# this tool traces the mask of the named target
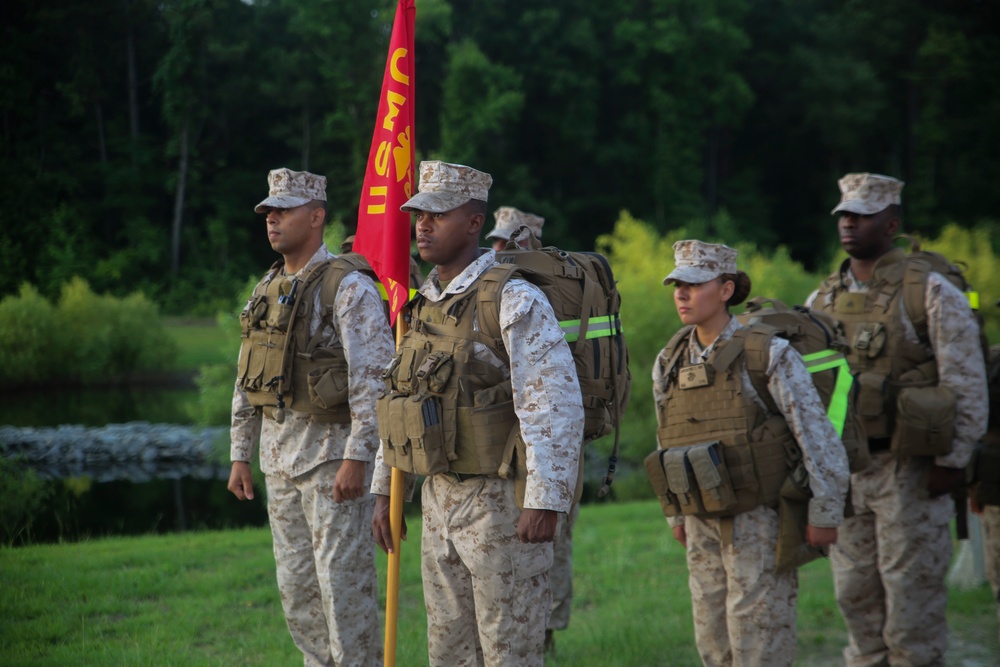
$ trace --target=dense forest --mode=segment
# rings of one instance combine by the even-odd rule
[[[573,249],[592,248],[625,209],[664,233],[698,219],[711,236],[769,248],[781,244],[810,269],[827,263],[837,247],[830,211],[838,196],[835,181],[845,171],[877,171],[904,178],[905,225],[932,236],[948,222],[996,228],[1000,203],[1000,3],[982,0],[637,0],[416,0],[416,142],[418,157],[469,163],[495,175],[491,205],[514,205],[547,217],[546,240]],[[5,203],[0,226],[0,297],[27,281],[49,296],[74,275],[86,279],[96,291],[122,294],[141,289],[169,312],[208,314],[231,307],[241,286],[273,259],[252,206],[266,194],[266,171],[279,165],[328,175],[331,214],[350,230],[354,223],[396,1],[390,0],[8,0],[2,12],[0,190]]]

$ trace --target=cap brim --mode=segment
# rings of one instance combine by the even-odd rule
[[[400,211],[426,211],[436,213],[441,213],[453,210],[472,200],[468,195],[444,192],[419,192],[400,207]]]
[[[487,239],[494,238],[505,240],[510,240],[511,231],[498,228],[496,228],[489,232],[486,236]]]
[[[883,210],[888,207],[877,204],[867,203],[862,200],[848,200],[839,204],[831,212],[831,216],[841,212],[849,212],[861,215],[872,215]]]
[[[698,284],[710,281],[723,274],[720,272],[714,272],[710,270],[691,267],[680,267],[674,269],[663,281],[663,285],[668,285],[676,281],[679,281],[691,284]]]
[[[257,205],[254,210],[257,213],[264,213],[269,209],[288,209],[297,207],[309,203],[312,199],[284,195],[278,196],[268,197]]]

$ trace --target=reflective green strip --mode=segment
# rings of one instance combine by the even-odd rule
[[[849,394],[855,378],[850,372],[846,358],[843,354],[832,350],[824,350],[819,352],[804,355],[803,358],[810,373],[814,373],[830,369],[837,368],[837,376],[828,408],[828,418],[841,438],[846,420]]]
[[[980,307],[980,300],[979,293],[975,291],[970,291],[965,292],[967,297],[970,305],[973,310],[978,310]]]
[[[622,329],[620,321],[616,315],[609,315],[590,318],[586,335],[586,339],[591,339],[604,336],[612,336],[622,333]],[[581,320],[566,320],[559,323],[567,342],[574,342],[578,340]]]
[[[389,297],[386,289],[381,282],[375,282],[383,301],[388,301]],[[417,294],[418,290],[413,288],[409,289],[409,299],[411,299]]]

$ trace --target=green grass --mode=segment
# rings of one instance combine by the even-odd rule
[[[211,320],[195,320],[179,318],[166,318],[165,323],[167,332],[177,344],[178,350],[175,366],[177,370],[197,371],[202,365],[221,363],[231,363],[235,370],[236,352],[226,355],[229,334]],[[232,346],[237,350],[239,344],[237,340]]]
[[[266,528],[84,542],[0,550],[0,655],[7,666],[86,665],[300,665],[302,661],[287,634],[276,589],[270,535]],[[694,648],[687,577],[682,548],[672,540],[656,502],[584,505],[575,532],[575,606],[569,629],[557,635],[557,652],[548,662],[549,666],[658,666],[699,664]],[[801,665],[837,665],[844,628],[834,604],[828,562],[819,560],[801,569],[799,607],[799,661]],[[403,543],[397,665],[407,667],[426,665],[425,620],[419,572],[419,518],[409,517],[410,539]],[[988,588],[951,594],[948,613],[954,644],[974,646],[976,655],[997,655],[996,613]],[[377,562],[383,587],[386,558],[380,554]]]

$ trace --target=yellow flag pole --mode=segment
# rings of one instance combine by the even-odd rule
[[[384,667],[396,667],[396,657],[400,563],[401,547],[404,473],[393,466],[391,472],[389,517],[392,543],[392,552],[388,554],[386,596],[386,613],[384,647]],[[396,320],[396,344],[397,350],[407,329],[405,321],[400,313]]]

